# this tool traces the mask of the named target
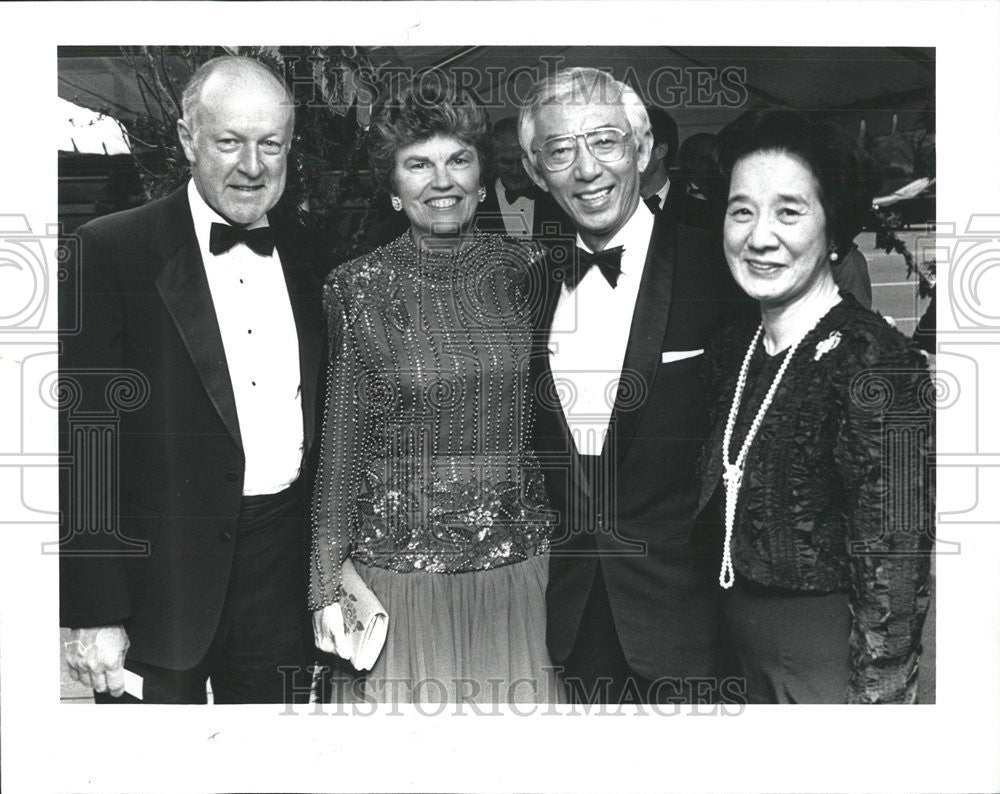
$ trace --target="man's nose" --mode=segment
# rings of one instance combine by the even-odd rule
[[[251,177],[257,177],[263,172],[263,165],[261,155],[256,146],[251,145],[244,147],[241,151],[239,163],[239,168],[242,173]]]
[[[586,143],[582,138],[576,138],[576,158],[574,164],[574,175],[579,179],[583,181],[591,181],[601,174],[602,170],[602,164],[594,157]]]

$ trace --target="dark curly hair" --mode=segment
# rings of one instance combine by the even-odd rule
[[[769,151],[785,152],[803,161],[816,179],[819,186],[819,196],[825,215],[827,236],[841,260],[850,251],[855,237],[860,232],[871,209],[871,202],[878,186],[874,163],[841,126],[831,122],[816,120],[799,111],[783,109],[759,109],[746,112],[720,132],[718,138],[718,163],[723,174],[728,178],[739,160],[756,152]]]
[[[405,85],[377,109],[370,133],[369,146],[371,163],[376,175],[383,184],[391,188],[391,178],[395,165],[395,155],[398,150],[411,144],[427,140],[437,135],[453,136],[476,150],[483,172],[488,171],[489,143],[489,127],[486,113],[469,95],[456,89],[452,80],[441,72],[431,71],[418,76]]]

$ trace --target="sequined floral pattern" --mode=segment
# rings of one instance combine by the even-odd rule
[[[354,558],[364,563],[401,572],[416,570],[439,572],[488,569],[548,548],[549,517],[539,477],[527,474],[523,482],[485,480],[474,474],[444,478],[435,475],[426,485],[415,479],[386,483],[370,472],[365,480],[357,503],[361,522],[355,541]]]
[[[419,570],[443,573],[483,570],[520,561],[547,548],[551,518],[531,444],[534,415],[527,388],[531,345],[531,284],[525,275],[542,252],[536,245],[496,235],[477,235],[460,254],[419,251],[407,235],[331,272],[324,294],[331,355],[328,367],[325,422],[313,504],[310,603],[314,609],[332,602],[338,589],[340,563],[348,552],[363,563],[400,572]]]

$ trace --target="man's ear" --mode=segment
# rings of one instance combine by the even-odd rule
[[[189,122],[182,118],[177,121],[178,136],[186,158],[192,164],[196,161],[193,138],[194,132]]]
[[[637,161],[638,169],[640,173],[644,172],[650,161],[653,149],[653,138],[651,130],[647,130],[645,134],[637,142]]]
[[[541,174],[531,161],[527,155],[522,154],[522,163],[525,170],[528,175],[535,184],[545,192],[549,192],[549,189],[544,179]]]

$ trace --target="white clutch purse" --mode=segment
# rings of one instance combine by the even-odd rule
[[[385,642],[388,626],[388,616],[386,610],[372,591],[357,572],[350,558],[346,558],[342,566],[339,599],[348,641],[349,660],[357,670],[370,670],[380,655]]]

